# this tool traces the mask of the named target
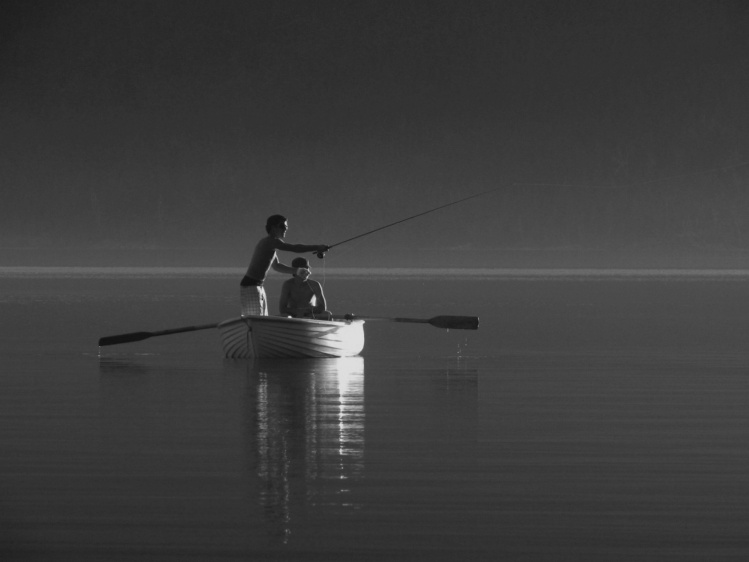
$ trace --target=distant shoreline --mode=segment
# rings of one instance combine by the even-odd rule
[[[359,246],[332,250],[323,261],[313,256],[310,263],[317,276],[321,271],[380,270],[398,269],[407,270],[519,270],[538,269],[543,270],[596,269],[619,270],[738,270],[749,269],[749,250],[716,248],[646,248],[601,250],[570,247],[552,248],[490,248],[462,247],[440,248],[413,248],[406,245],[398,248]],[[68,247],[50,247],[0,246],[0,267],[47,267],[194,268],[245,269],[252,249],[239,244],[240,248],[190,247],[138,248]],[[282,253],[280,257],[288,263],[293,255]]]
[[[446,279],[463,279],[503,281],[566,280],[627,280],[636,281],[659,280],[737,280],[746,281],[749,277],[749,268],[743,269],[632,269],[578,268],[561,269],[537,268],[524,269],[518,268],[330,268],[317,276],[344,279],[402,279],[406,278],[427,280]],[[201,267],[94,267],[0,266],[0,279],[36,278],[59,279],[105,279],[212,278],[218,279],[233,278],[239,279],[243,273],[243,268]]]

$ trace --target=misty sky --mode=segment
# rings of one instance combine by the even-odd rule
[[[0,9],[0,180],[2,184],[2,239],[11,240],[132,241],[145,244],[165,240],[227,240],[260,234],[267,214],[287,213],[297,236],[331,243],[473,193],[508,186],[506,190],[407,226],[419,245],[444,236],[477,244],[528,233],[532,221],[544,224],[549,237],[576,236],[561,218],[589,204],[592,215],[630,201],[633,207],[646,205],[637,193],[611,200],[592,190],[543,191],[520,194],[516,182],[608,187],[723,169],[749,160],[749,10],[745,1],[392,1],[4,0]],[[691,181],[689,195],[707,193],[722,181],[719,205],[737,209],[737,178],[723,176]],[[525,223],[494,231],[486,225],[501,214],[503,225],[518,214]],[[690,223],[669,216],[679,228],[703,232]],[[393,242],[402,232],[383,235],[382,241]],[[465,225],[482,222],[476,233]]]

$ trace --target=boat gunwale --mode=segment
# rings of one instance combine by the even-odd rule
[[[350,320],[328,320],[308,318],[298,318],[282,316],[245,315],[220,322],[217,327],[224,326],[248,320],[254,322],[259,321],[263,323],[270,323],[275,322],[305,325],[333,326],[342,327],[359,323],[365,323],[364,319],[355,318]]]

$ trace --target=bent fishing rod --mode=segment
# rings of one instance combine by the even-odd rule
[[[335,247],[388,228],[447,207],[461,203],[499,190],[501,187],[471,195],[449,203],[444,204],[439,206],[394,222],[388,224],[358,235],[334,244],[328,247],[329,250]],[[316,253],[317,257],[321,259],[324,257],[325,252],[320,251]]]

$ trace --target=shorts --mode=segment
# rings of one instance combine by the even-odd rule
[[[268,316],[268,311],[266,294],[262,286],[240,286],[241,316],[247,316],[251,315],[260,316]]]

